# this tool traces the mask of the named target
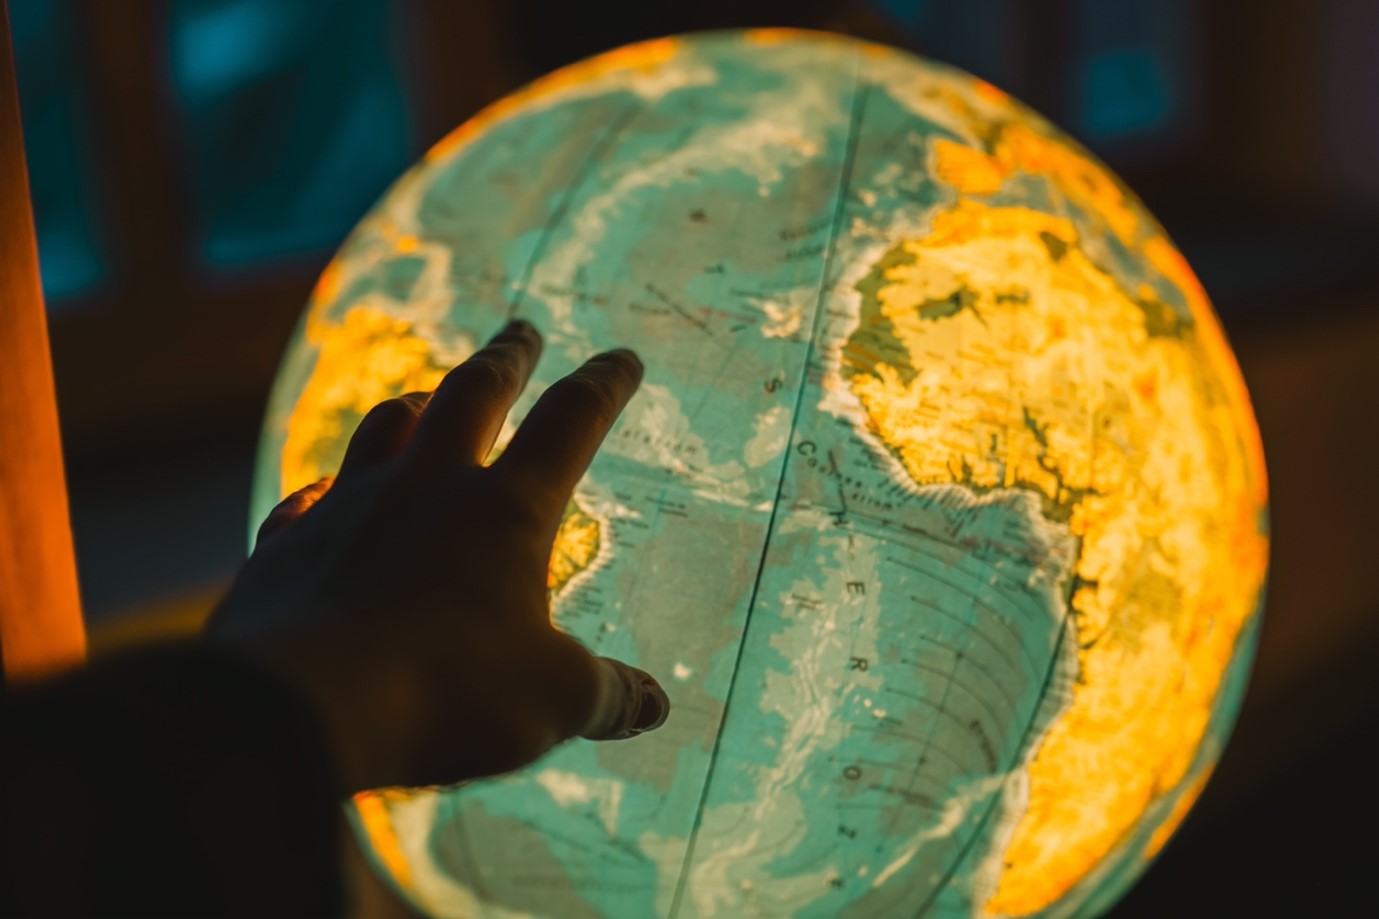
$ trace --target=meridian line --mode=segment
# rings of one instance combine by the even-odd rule
[[[981,838],[1003,795],[1009,779],[1008,775],[998,791],[993,793],[971,837],[961,845],[955,857],[929,895],[914,914],[917,919],[928,915],[930,909],[967,857],[973,847]],[[1056,672],[1070,617],[1065,610],[1060,622],[1057,641],[1037,697],[1041,700],[1046,697]],[[1012,768],[1026,751],[1038,717],[1039,709],[1037,704],[1023,731],[1010,762]]]
[[[854,161],[867,87],[860,81],[861,61],[857,59],[854,66],[851,108],[848,133],[826,253],[819,280],[813,326],[805,351],[791,424],[785,443],[787,452],[783,462],[743,626],[742,634],[730,676],[723,710],[710,754],[708,767],[668,916],[673,919],[679,912],[709,792],[717,763],[719,751],[746,645],[750,620],[755,607],[782,497],[785,478],[789,463],[789,450],[800,416],[809,377],[809,367],[815,340],[820,330],[824,298],[828,287]]]
[[[640,111],[640,106],[631,103],[611,121],[588,154],[582,161],[572,180],[566,184],[565,192],[561,197],[551,215],[544,223],[543,230],[534,247],[522,274],[517,280],[517,285],[507,312],[507,319],[515,318],[524,300],[533,275],[551,239],[592,171],[597,167],[599,159]]]

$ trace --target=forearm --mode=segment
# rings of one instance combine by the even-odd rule
[[[27,915],[60,914],[335,915],[342,911],[338,863],[339,797],[320,729],[306,707],[280,679],[229,651],[196,645],[166,648],[92,666],[60,680],[7,697],[0,709],[3,856],[0,860],[0,913]]]

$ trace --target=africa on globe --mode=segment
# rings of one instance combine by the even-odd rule
[[[644,358],[647,378],[578,489],[560,530],[548,574],[555,622],[593,650],[647,669],[665,684],[675,712],[663,729],[620,744],[569,743],[513,775],[448,789],[386,789],[357,796],[351,814],[372,859],[400,893],[427,915],[466,917],[845,917],[1090,916],[1107,908],[1149,864],[1199,795],[1225,742],[1248,676],[1267,563],[1266,485],[1261,447],[1241,376],[1202,288],[1169,238],[1133,194],[1077,144],[985,81],[891,49],[816,32],[757,31],[697,35],[638,44],[568,67],[494,104],[435,146],[362,220],[319,280],[273,391],[254,491],[259,518],[284,494],[334,471],[358,419],[383,398],[429,388],[514,315],[531,320],[546,336],[546,353],[508,431],[546,386],[598,350],[628,345]]]

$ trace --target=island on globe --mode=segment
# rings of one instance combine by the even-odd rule
[[[1159,224],[1111,173],[1048,123],[981,79],[882,46],[806,31],[757,31],[670,38],[627,47],[561,70],[494,104],[439,143],[365,217],[320,278],[272,394],[255,489],[258,518],[284,494],[334,471],[353,428],[369,406],[401,392],[428,389],[514,315],[544,331],[547,351],[513,425],[545,387],[601,348],[630,345],[645,358],[646,380],[576,492],[558,536],[548,575],[555,623],[594,650],[659,675],[675,705],[663,729],[622,743],[571,742],[512,775],[459,787],[361,793],[350,810],[367,852],[396,889],[425,914],[460,917],[846,917],[1091,916],[1115,902],[1166,842],[1208,780],[1241,700],[1255,638],[1267,562],[1266,483],[1259,438],[1239,371],[1202,288]]]

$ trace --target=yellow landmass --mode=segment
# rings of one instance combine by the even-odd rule
[[[996,208],[965,200],[935,219],[929,236],[903,243],[863,283],[862,322],[842,352],[850,384],[875,432],[919,485],[960,482],[974,488],[1023,488],[1039,494],[1049,515],[1062,515],[1080,541],[1072,608],[1078,646],[1078,677],[1069,706],[1044,737],[1029,766],[1030,798],[1005,852],[1005,868],[987,910],[997,914],[1028,915],[1059,899],[1126,836],[1152,800],[1177,788],[1196,754],[1237,637],[1257,606],[1268,547],[1260,526],[1264,477],[1253,421],[1238,374],[1209,306],[1171,246],[1146,253],[1167,279],[1183,289],[1194,320],[1168,335],[1151,335],[1142,306],[1082,254],[1071,222],[1021,207]],[[983,165],[964,155],[948,155],[945,176],[969,189],[989,188]],[[1029,157],[1030,169],[1051,161]]]
[[[1012,106],[1013,102],[1009,95],[992,84],[978,78],[972,80],[974,93],[981,99],[989,104],[1005,106]]]
[[[993,133],[989,152],[945,139],[934,141],[935,171],[939,177],[963,194],[981,196],[994,194],[1005,180],[1019,173],[1041,176],[1051,181],[1063,195],[1089,213],[1098,217],[1127,245],[1133,243],[1142,226],[1134,200],[1115,179],[1087,155],[1018,121],[983,123],[982,128]],[[978,87],[978,92],[989,101],[1000,99],[991,90]]]
[[[289,418],[284,448],[281,457],[281,493],[285,495],[336,471],[351,434],[361,417],[377,403],[405,392],[433,390],[450,367],[434,360],[429,342],[413,333],[412,323],[362,303],[348,309],[339,322],[331,322],[320,308],[309,311],[306,332],[308,343],[318,349],[316,363]],[[587,568],[598,555],[601,533],[599,523],[574,501],[570,501],[557,534],[548,571],[548,589],[557,594],[576,575]],[[330,267],[317,286],[317,301],[331,303],[339,286]]]
[[[997,159],[973,147],[939,138],[935,143],[935,171],[940,180],[970,195],[991,195],[998,191],[1010,173]]]
[[[365,834],[369,839],[374,853],[396,883],[405,890],[411,887],[412,877],[410,865],[402,849],[399,837],[389,815],[389,805],[406,800],[416,792],[401,788],[388,788],[357,793],[352,799]]]
[[[598,555],[601,539],[601,529],[597,519],[585,512],[576,499],[572,500],[567,507],[555,540],[548,569],[548,588],[552,595],[557,595],[567,586],[571,579],[589,567]]]
[[[309,313],[306,328],[307,344],[317,349],[316,363],[288,419],[285,443],[280,460],[281,492],[285,495],[337,471],[350,435],[363,415],[377,403],[406,392],[433,390],[449,368],[434,361],[428,341],[413,334],[412,324],[371,306],[355,305],[336,323],[325,320],[315,308]],[[318,283],[318,291],[336,286],[331,268]]]

